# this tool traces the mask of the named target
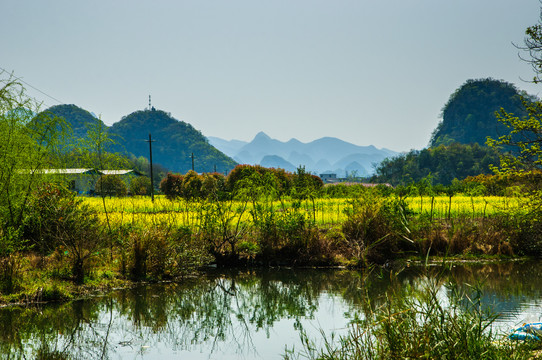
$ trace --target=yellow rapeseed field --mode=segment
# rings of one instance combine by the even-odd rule
[[[197,226],[200,222],[206,208],[205,202],[180,200],[171,201],[162,196],[156,196],[154,204],[149,197],[130,197],[116,198],[84,197],[83,202],[100,213],[102,220],[106,221],[106,211],[104,211],[104,204],[110,222],[118,225],[123,224],[136,224],[140,226],[150,226],[160,224],[192,226]],[[474,197],[457,195],[450,198],[446,196],[426,197],[409,197],[405,199],[408,209],[415,214],[432,214],[434,218],[459,217],[463,216],[474,217],[481,217],[490,216],[501,211],[520,210],[523,199],[515,197]],[[299,202],[292,200],[275,201],[265,205],[270,206],[276,211],[288,211],[295,207],[299,211],[306,213],[307,218],[315,219],[316,223],[321,225],[342,223],[346,218],[345,210],[349,205],[349,199],[315,199],[313,203],[309,200]],[[252,203],[231,202],[224,206],[233,214],[230,216],[238,216],[242,213],[243,221],[251,221]],[[246,209],[242,211],[244,204]]]

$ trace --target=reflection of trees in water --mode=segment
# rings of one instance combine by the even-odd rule
[[[101,340],[103,331],[99,327],[98,317],[103,308],[100,301],[90,300],[83,302],[75,302],[68,304],[38,307],[18,308],[8,308],[0,311],[0,354],[5,358],[16,359],[20,358],[67,359],[100,358],[105,343]]]
[[[284,319],[292,319],[295,327],[300,330],[302,320],[314,317],[322,294],[326,293],[342,298],[353,313],[368,314],[385,303],[386,295],[404,288],[420,287],[423,282],[437,277],[442,285],[448,278],[436,276],[443,270],[436,268],[407,268],[397,272],[375,271],[370,273],[342,270],[291,269],[287,270],[217,270],[206,273],[197,279],[189,279],[180,284],[151,285],[111,293],[107,296],[66,304],[24,308],[8,308],[0,311],[0,353],[7,358],[32,358],[54,354],[58,359],[65,358],[106,359],[113,354],[128,349],[144,353],[148,347],[166,346],[171,349],[213,351],[220,354],[221,349],[235,347],[241,353],[256,352],[253,336],[256,332],[262,332],[269,338],[270,331],[277,322]],[[485,279],[484,289],[506,296],[540,296],[539,275],[542,271],[542,265],[495,264],[490,266],[453,267],[445,272],[455,278],[458,283],[471,283]]]
[[[11,308],[0,311],[0,343],[2,354],[13,354],[11,358],[17,358],[16,354],[30,358],[46,353],[69,358],[105,358],[122,347],[137,349],[164,343],[172,348],[188,350],[203,346],[218,352],[221,346],[236,346],[240,351],[255,350],[252,338],[254,332],[262,331],[269,337],[270,330],[277,321],[291,318],[299,324],[301,319],[313,317],[321,292],[330,287],[338,272],[328,271],[293,271],[234,271],[209,273],[199,279],[188,280],[181,284],[154,285],[110,293],[107,297],[74,302],[57,306],[52,305],[41,308]]]

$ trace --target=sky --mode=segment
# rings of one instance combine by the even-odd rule
[[[75,1],[71,0],[0,0],[0,68],[23,79],[29,95],[44,103],[43,108],[63,103],[76,105],[96,114],[109,126],[134,111],[147,108],[150,96],[154,107],[190,124],[207,136],[250,141],[260,130],[282,142],[294,138],[306,143],[328,135],[359,145],[404,151],[426,148],[432,132],[440,120],[441,110],[453,92],[468,80],[491,77],[512,83],[531,94],[542,96],[542,86],[526,82],[534,76],[530,66],[519,58],[520,51],[512,44],[522,45],[526,28],[539,22],[541,3],[537,0],[194,0],[114,0]]]

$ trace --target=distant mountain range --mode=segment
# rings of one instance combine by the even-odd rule
[[[169,113],[153,109],[133,112],[107,128],[109,132],[120,144],[114,150],[148,158],[148,134],[152,132],[154,162],[162,165],[174,172],[186,173],[191,167],[191,154],[195,156],[195,170],[199,172],[211,172],[215,170],[226,173],[237,164],[257,164],[267,167],[281,168],[294,173],[299,166],[305,166],[306,171],[316,174],[335,173],[341,178],[348,175],[367,176],[374,174],[374,165],[380,163],[383,159],[399,154],[387,149],[378,149],[373,146],[359,146],[331,137],[326,137],[307,143],[294,139],[284,142],[271,138],[263,132],[258,133],[251,142],[236,140],[226,140],[215,137],[205,137],[189,124],[173,118]],[[56,105],[46,111],[65,118],[72,130],[75,138],[85,137],[88,127],[102,122],[91,113],[74,105]]]
[[[270,138],[266,133],[260,131],[251,142],[236,140],[226,140],[216,137],[208,137],[209,143],[239,163],[253,165],[257,164],[267,167],[281,168],[293,172],[301,165],[308,171],[316,174],[335,173],[340,177],[344,177],[348,174],[356,174],[360,176],[368,176],[374,174],[374,165],[379,163],[386,158],[398,155],[398,153],[388,149],[378,149],[373,146],[358,146],[336,138],[328,137],[321,138],[305,144],[295,138],[285,142]]]

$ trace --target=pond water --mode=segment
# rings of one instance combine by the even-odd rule
[[[63,304],[36,306],[25,308],[11,307],[0,310],[0,352],[2,358],[107,359],[157,359],[170,358],[193,359],[281,359],[287,348],[301,348],[300,332],[304,330],[312,339],[322,339],[322,332],[327,336],[345,334],[352,319],[363,312],[369,298],[372,304],[381,303],[393,277],[398,286],[416,285],[436,276],[442,269],[435,267],[410,267],[395,271],[374,271],[368,275],[364,272],[332,269],[276,269],[232,270],[210,269],[196,278],[186,280],[179,284],[151,285],[111,292],[105,296]],[[542,320],[542,263],[501,263],[489,265],[457,265],[445,270],[445,274],[454,278],[458,284],[478,284],[482,290],[482,302],[500,315],[495,326],[505,332],[523,323]],[[448,294],[444,285],[446,279],[441,280],[443,302]]]

